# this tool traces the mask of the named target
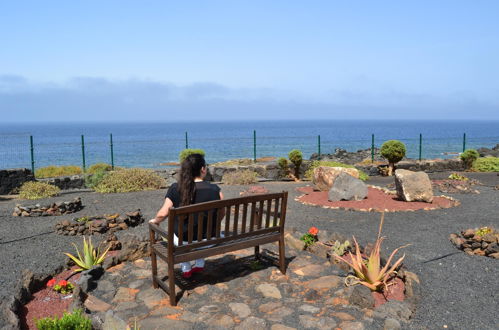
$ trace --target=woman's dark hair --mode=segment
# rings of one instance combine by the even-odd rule
[[[205,158],[200,154],[191,154],[182,161],[180,170],[179,191],[180,196],[181,200],[180,206],[184,206],[192,204],[194,202],[195,192],[195,185],[194,178],[201,176],[201,169],[206,166]]]

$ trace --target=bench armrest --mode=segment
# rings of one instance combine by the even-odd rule
[[[149,231],[150,229],[151,239],[153,236],[155,232],[166,239],[168,238],[168,232],[160,228],[157,224],[149,223]]]

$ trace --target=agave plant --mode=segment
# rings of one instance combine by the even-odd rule
[[[359,245],[354,236],[353,239],[355,246],[355,255],[349,252],[349,258],[342,257],[334,254],[333,256],[338,260],[344,262],[350,266],[354,271],[359,283],[367,287],[373,291],[379,291],[383,288],[387,288],[387,281],[396,273],[396,269],[400,266],[405,257],[405,254],[401,257],[391,266],[389,266],[395,254],[402,248],[406,247],[407,245],[398,248],[393,251],[387,261],[385,266],[381,268],[381,254],[380,256],[381,245],[384,239],[381,235],[382,228],[384,220],[384,213],[382,213],[379,229],[378,236],[370,255],[366,258],[363,257],[360,251]]]
[[[84,236],[83,239],[83,256],[80,252],[77,246],[73,243],[77,253],[78,257],[76,257],[69,253],[65,253],[65,255],[72,259],[80,268],[76,269],[75,272],[79,272],[85,270],[91,269],[93,266],[101,264],[104,261],[105,257],[109,250],[111,246],[109,246],[101,255],[100,248],[95,249],[91,241],[91,239],[89,236],[88,243]]]

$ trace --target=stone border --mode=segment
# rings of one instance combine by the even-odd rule
[[[46,216],[57,216],[74,213],[83,209],[82,201],[80,197],[76,197],[73,201],[67,202],[59,202],[50,204],[42,205],[38,204],[30,206],[23,206],[17,203],[14,210],[12,216],[33,217]]]
[[[499,259],[499,233],[493,230],[491,233],[486,234],[482,236],[475,234],[475,233],[478,228],[474,229],[470,229],[464,230],[459,233],[450,234],[449,239],[455,247],[469,255],[474,255],[485,256],[496,259]]]
[[[363,209],[351,207],[331,206],[322,205],[306,202],[300,201],[299,199],[308,194],[304,193],[294,198],[295,201],[305,205],[324,208],[326,209],[341,210],[349,211],[372,212],[384,212],[388,213],[401,212],[413,212],[422,210],[427,211],[439,209],[444,209],[454,207],[461,205],[460,201],[453,198],[449,196],[442,195],[434,197],[439,197],[447,199],[451,201],[453,205],[446,207],[432,207],[415,210],[387,210],[389,209],[382,210],[373,208]],[[372,185],[368,185],[368,187],[381,190],[388,194],[393,194],[393,191],[382,187]]]
[[[73,301],[68,310],[72,311],[75,309],[84,309],[84,303],[88,295],[88,291],[96,280],[102,275],[103,271],[125,261],[132,261],[149,255],[149,242],[147,237],[145,238],[134,235],[128,235],[121,239],[123,247],[117,255],[107,258],[101,267],[96,267],[83,273],[75,286],[73,293]],[[8,323],[0,330],[16,330],[20,329],[20,320],[19,315],[23,306],[31,300],[33,294],[45,286],[48,280],[68,268],[67,265],[61,265],[52,271],[44,274],[40,273],[34,273],[29,270],[23,270],[22,274],[16,285],[15,293],[6,300],[0,303],[0,312]]]
[[[136,227],[145,221],[138,209],[137,211],[125,213],[126,217],[122,217],[117,213],[113,215],[103,216],[96,216],[76,218],[61,221],[55,225],[56,233],[60,235],[68,235],[72,236],[79,235],[92,235],[95,233],[100,233],[102,234],[108,232],[113,233],[117,231],[128,229],[130,227]],[[79,219],[85,219],[80,221]]]

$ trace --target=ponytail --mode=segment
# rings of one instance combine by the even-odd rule
[[[196,188],[194,180],[195,178],[201,175],[201,169],[207,165],[202,155],[198,154],[190,154],[181,164],[179,186],[179,191],[181,199],[180,206],[186,206],[194,203]]]

